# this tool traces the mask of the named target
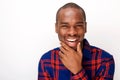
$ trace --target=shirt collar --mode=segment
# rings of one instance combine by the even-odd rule
[[[83,53],[83,57],[87,58],[91,58],[92,56],[91,51],[91,47],[89,43],[85,38],[83,41],[83,47],[82,51]]]

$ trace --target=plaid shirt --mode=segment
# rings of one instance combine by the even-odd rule
[[[59,55],[59,48],[54,48],[56,49],[51,50],[43,55],[40,60],[38,70],[38,80],[113,80],[114,70],[114,65],[115,67],[113,56],[106,52],[105,51],[93,46],[90,46],[87,40],[85,38],[84,41],[84,46],[82,51],[83,53],[83,58],[82,63],[83,69],[78,73],[74,75],[66,68],[60,60],[58,53]]]

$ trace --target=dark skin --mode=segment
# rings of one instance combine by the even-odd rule
[[[80,43],[78,43],[77,47],[77,51],[76,51],[68,46],[63,42],[61,42],[61,46],[60,49],[61,51],[59,53],[60,58],[62,62],[66,67],[67,68],[74,74],[78,73],[82,68],[82,64],[81,66],[82,62],[82,52],[80,47]]]
[[[82,44],[83,44],[82,42],[84,38],[84,36],[86,32],[86,21],[85,23],[83,15],[81,11],[81,10],[74,8],[65,8],[67,9],[62,9],[59,13],[58,17],[58,21],[56,23],[56,32],[58,35],[60,42],[60,46],[61,44],[59,55],[62,62],[68,70],[69,70],[74,74],[78,73],[82,68]]]

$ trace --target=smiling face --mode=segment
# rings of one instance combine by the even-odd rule
[[[86,33],[86,23],[84,19],[84,17],[81,10],[80,9],[72,8],[64,8],[66,9],[61,9],[58,15],[58,19],[56,23],[56,33],[58,34],[59,40],[63,42],[69,46],[70,47],[74,49],[78,48],[77,47],[77,45],[78,43],[83,41],[85,33]]]

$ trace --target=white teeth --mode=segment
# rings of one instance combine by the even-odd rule
[[[75,39],[67,39],[67,40],[72,42],[77,40]]]

